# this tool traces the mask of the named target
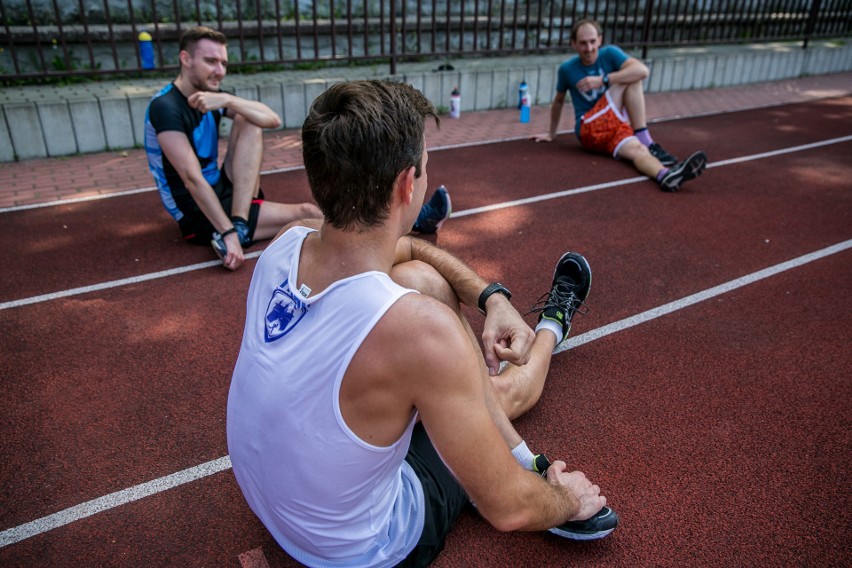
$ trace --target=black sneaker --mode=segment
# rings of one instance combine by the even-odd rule
[[[546,477],[546,473],[551,464],[550,460],[543,454],[535,454],[532,465],[533,467],[532,471],[542,476],[542,477]]]
[[[437,189],[428,202],[424,203],[413,227],[413,231],[424,234],[428,234],[435,233],[450,216],[452,210],[450,197],[446,188],[442,185]]]
[[[677,164],[677,158],[669,153],[663,149],[661,145],[657,143],[652,143],[648,148],[651,154],[660,161],[661,164],[665,166],[673,166]]]
[[[582,521],[568,521],[556,527],[547,530],[552,533],[562,537],[574,540],[593,540],[602,538],[610,534],[618,525],[618,515],[611,508],[604,506],[600,511],[590,518]],[[551,462],[544,454],[539,454],[534,457],[533,465],[534,471],[545,477]]]
[[[587,260],[580,253],[566,252],[559,260],[556,266],[550,291],[543,295],[527,313],[540,312],[539,321],[543,319],[550,319],[563,327],[563,339],[554,347],[553,355],[567,349],[567,342],[572,323],[572,319],[575,313],[585,314],[584,303],[589,294],[592,277],[592,272]]]
[[[683,182],[693,179],[701,175],[705,168],[707,163],[707,158],[704,152],[700,151],[693,154],[679,164],[670,169],[659,182],[661,187],[664,191],[673,192],[677,191]]]
[[[582,541],[600,539],[610,534],[617,527],[619,520],[618,515],[611,508],[604,506],[601,510],[589,519],[581,521],[568,521],[559,526],[547,529],[552,533],[565,538]]]

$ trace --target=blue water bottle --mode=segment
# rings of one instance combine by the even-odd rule
[[[520,110],[520,123],[529,123],[530,119],[530,98],[527,83],[523,80],[520,85],[519,94],[519,102],[518,107]]]
[[[152,37],[147,31],[142,31],[138,36],[139,49],[142,67],[144,69],[154,69],[155,65]]]

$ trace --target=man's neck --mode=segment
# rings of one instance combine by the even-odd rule
[[[174,84],[183,95],[188,98],[189,96],[198,91],[181,73],[173,82]]]
[[[299,270],[300,284],[304,283],[317,292],[337,281],[359,274],[372,271],[389,273],[393,265],[398,238],[391,234],[387,227],[378,227],[360,231],[342,231],[324,223],[316,234],[305,241],[302,252]]]

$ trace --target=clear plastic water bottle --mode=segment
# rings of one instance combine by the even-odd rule
[[[520,110],[520,123],[528,123],[530,120],[530,97],[527,83],[522,80],[519,90],[519,102],[518,107]]]
[[[450,102],[450,118],[460,118],[460,92],[458,87],[455,87],[451,93]]]
[[[142,67],[144,69],[153,69],[155,66],[152,36],[146,31],[142,31],[138,36],[139,49]]]

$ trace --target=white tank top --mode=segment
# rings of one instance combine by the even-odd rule
[[[303,242],[312,229],[294,227],[270,245],[259,258],[248,293],[246,325],[229,393],[227,413],[227,440],[234,473],[248,504],[280,545],[297,560],[309,566],[330,567],[355,566],[393,566],[406,557],[420,538],[424,522],[424,502],[421,484],[404,458],[408,449],[416,412],[403,436],[393,445],[379,448],[364,441],[348,428],[340,412],[339,395],[343,375],[359,346],[385,312],[409,290],[396,285],[385,273],[368,272],[340,280],[316,295],[299,292],[298,264]]]

